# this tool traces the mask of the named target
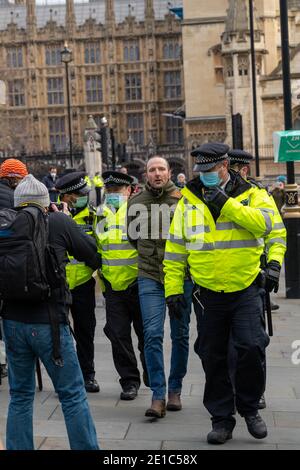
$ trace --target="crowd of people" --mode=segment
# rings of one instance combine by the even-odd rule
[[[267,428],[257,410],[266,406],[264,399],[266,380],[266,348],[269,342],[264,319],[266,292],[277,291],[281,267],[286,249],[286,231],[275,201],[265,188],[250,177],[249,171],[252,155],[220,143],[207,143],[193,151],[195,178],[187,182],[184,174],[179,174],[174,184],[168,161],[159,155],[149,158],[145,168],[146,184],[142,189],[125,168],[94,175],[94,188],[104,188],[104,194],[98,191],[95,208],[90,202],[91,182],[84,172],[73,171],[59,177],[54,167],[41,182],[28,173],[26,166],[16,159],[5,160],[0,167],[0,268],[6,263],[6,274],[0,274],[1,313],[6,349],[10,395],[6,434],[6,448],[12,450],[33,450],[33,410],[36,357],[41,360],[50,377],[62,407],[71,449],[98,449],[99,445],[86,393],[96,393],[101,390],[95,376],[94,343],[96,320],[95,284],[97,279],[105,299],[106,319],[104,332],[111,344],[114,365],[119,376],[121,400],[135,400],[142,381],[152,392],[151,402],[144,415],[153,418],[164,418],[167,411],[179,412],[183,406],[181,394],[183,381],[188,369],[189,333],[192,306],[195,313],[198,335],[194,348],[202,363],[206,378],[203,402],[212,418],[212,428],[207,437],[209,444],[222,444],[231,439],[235,423],[235,410],[244,417],[249,433],[258,440],[267,436]],[[20,250],[21,233],[26,243],[21,244],[35,249],[31,262],[38,256],[42,275],[22,285],[22,277],[15,269],[14,249]],[[163,349],[165,317],[168,309],[171,333],[171,359],[169,377],[166,381]],[[141,366],[140,370],[132,340],[132,325],[137,337]],[[15,295],[10,293],[9,285],[21,286]],[[22,257],[18,251],[19,268]]]

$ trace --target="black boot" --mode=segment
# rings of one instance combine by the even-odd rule
[[[228,430],[225,428],[213,428],[213,429],[207,436],[207,441],[209,444],[220,445],[218,444],[223,444],[228,440],[232,439],[232,432]]]
[[[278,305],[271,301],[271,311],[274,311],[279,309],[279,305]]]
[[[265,409],[266,407],[266,403],[264,395],[262,395],[259,401],[258,408],[259,409]]]
[[[99,385],[95,379],[88,379],[86,380],[85,381],[85,388],[88,393],[96,393],[100,391],[100,389]]]
[[[256,414],[248,415],[244,417],[249,432],[254,438],[258,439],[262,439],[266,437],[267,435],[267,428],[265,423],[261,417],[257,412]]]
[[[138,393],[138,389],[136,385],[134,384],[128,384],[130,385],[125,385],[121,388],[123,389],[120,395],[120,399],[128,401],[129,400],[133,400],[137,397]]]
[[[214,423],[212,424],[213,428],[211,432],[207,435],[207,441],[209,444],[220,445],[218,444],[223,444],[228,440],[232,439],[232,432],[235,426],[235,419],[233,418],[229,420],[231,421],[225,421]]]

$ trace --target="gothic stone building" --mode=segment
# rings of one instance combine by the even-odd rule
[[[208,140],[220,140],[232,145],[232,115],[239,113],[242,115],[244,148],[254,152],[252,90],[250,58],[249,0],[184,0],[183,44],[186,117],[187,146],[188,150]],[[258,129],[261,163],[261,176],[267,176],[271,179],[285,171],[285,165],[274,164],[272,140],[273,131],[284,130],[283,93],[282,81],[279,0],[254,0],[254,29],[255,37]],[[289,14],[292,101],[294,128],[300,129],[300,0],[288,0]],[[296,164],[296,172],[300,183],[300,164]]]
[[[184,142],[182,121],[166,116],[184,104],[181,22],[169,10],[168,0],[93,0],[83,3],[66,0],[65,4],[37,5],[34,0],[15,0],[14,4],[6,0],[0,0],[0,80],[6,84],[7,104],[0,117],[0,151],[36,153],[53,151],[58,152],[68,148],[68,115],[65,68],[61,62],[60,52],[66,40],[74,58],[69,66],[72,130],[74,148],[82,148],[84,131],[89,115],[93,115],[97,125],[103,115],[114,130],[116,142],[123,144],[128,143],[128,164],[133,172],[141,172],[147,155],[159,152],[167,157],[176,172],[183,169],[184,159]],[[176,6],[182,6],[182,0],[176,0]]]

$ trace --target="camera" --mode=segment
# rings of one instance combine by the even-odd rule
[[[63,203],[59,203],[51,202],[49,207],[49,211],[52,212],[56,212],[56,210],[52,207],[54,206],[56,207],[58,211],[62,211],[64,210],[64,206]]]

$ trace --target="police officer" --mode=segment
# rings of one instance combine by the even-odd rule
[[[101,177],[99,173],[100,172],[96,172],[94,177],[92,181],[95,188],[96,196],[96,206],[98,207],[101,203],[101,192],[102,188],[104,185]]]
[[[274,214],[274,225],[272,231],[264,237],[265,243],[265,251],[263,259],[263,266],[266,262],[275,267],[274,273],[277,277],[277,281],[268,284],[266,287],[270,293],[273,289],[277,293],[280,274],[280,268],[283,262],[286,249],[286,230],[276,204],[273,198],[262,184],[254,179],[250,175],[250,164],[254,157],[249,153],[240,149],[231,149],[228,153],[230,160],[230,168],[235,171],[239,172],[243,178],[250,182],[250,183],[264,192],[266,196],[268,195],[273,206]],[[266,408],[266,403],[264,395],[260,398],[259,409],[263,409]],[[280,309],[278,305],[272,302],[271,303],[271,310],[275,310]]]
[[[131,327],[132,323],[138,339],[138,348],[140,352],[140,357],[144,371],[143,375],[145,384],[147,385],[147,376],[144,355],[144,341],[142,321],[139,301],[137,279],[137,252],[127,239],[126,215],[127,211],[127,201],[131,193],[132,177],[126,174],[115,171],[105,171],[102,176],[105,187],[105,199],[104,203],[106,208],[103,212],[105,218],[100,221],[101,227],[97,227],[98,242],[99,250],[102,256],[102,275],[105,287],[106,313],[106,324],[103,331],[111,342],[114,363],[120,377],[120,383],[122,390],[120,400],[132,400],[136,398],[141,381],[131,337]]]
[[[248,430],[253,437],[260,439],[267,436],[266,425],[258,413],[258,404],[265,387],[264,352],[269,340],[263,325],[263,297],[265,292],[260,285],[260,258],[264,249],[264,237],[272,231],[274,214],[273,208],[269,198],[258,188],[254,187],[235,172],[229,172],[228,146],[220,143],[206,143],[192,152],[197,164],[195,170],[201,174],[188,183],[182,191],[183,198],[179,201],[170,230],[170,238],[167,242],[164,264],[166,277],[165,286],[167,301],[180,311],[183,299],[183,280],[186,264],[189,265],[192,277],[197,287],[203,309],[198,336],[198,353],[201,358],[206,377],[204,396],[204,405],[212,416],[212,431],[206,436],[209,444],[222,444],[232,437],[232,432],[235,426],[234,410],[236,405],[237,410],[245,419]],[[229,377],[228,362],[229,339],[231,335],[237,355],[237,364],[235,378],[235,403],[233,387]],[[270,283],[273,274],[270,269]]]
[[[75,337],[77,345],[77,352],[84,379],[87,392],[94,393],[99,392],[100,388],[95,378],[94,359],[94,338],[96,325],[95,308],[95,281],[93,277],[93,269],[88,266],[83,262],[80,262],[69,255],[69,262],[66,266],[67,279],[72,295],[72,300],[71,313],[73,318]],[[73,172],[67,174],[59,179],[56,186],[60,194],[60,201],[67,203],[69,210],[74,221],[89,235],[93,238],[93,224],[95,216],[95,211],[89,204],[89,196],[90,188],[86,181],[84,172]]]
[[[277,263],[282,266],[286,249],[286,230],[276,203],[271,195],[267,191],[265,187],[250,176],[250,164],[254,157],[249,153],[243,150],[237,149],[231,149],[228,153],[230,160],[230,167],[231,169],[240,173],[242,177],[264,192],[265,196],[268,195],[273,206],[274,216],[274,226],[272,230],[265,238],[265,245],[267,260],[268,263],[272,263],[275,267]],[[279,306],[271,302],[271,309],[275,310],[279,309]],[[278,280],[279,282],[280,269],[277,264]],[[273,290],[277,293],[276,286],[270,286]]]

